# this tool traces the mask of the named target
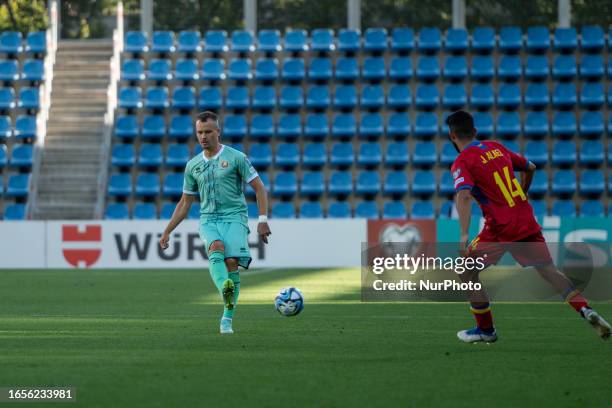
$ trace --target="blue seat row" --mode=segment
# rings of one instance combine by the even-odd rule
[[[13,31],[5,31],[0,34],[0,53],[10,54],[8,55],[18,54],[23,52],[37,54],[46,53],[46,32],[42,31],[28,33],[25,40],[25,44],[21,33]]]
[[[9,204],[4,206],[4,213],[3,217],[2,217],[4,221],[20,221],[26,219],[26,205],[22,203],[15,203],[13,204]]]
[[[33,146],[29,144],[14,144],[10,155],[7,151],[6,145],[0,143],[0,171],[7,166],[20,169],[28,169],[32,167],[33,161]]]
[[[31,110],[37,110],[40,108],[39,95],[39,87],[21,87],[19,90],[19,99],[16,98],[15,91],[12,87],[2,87],[0,90],[0,110],[10,110],[16,108]]]
[[[145,220],[158,218],[158,212],[156,203],[144,202],[139,202],[134,205],[130,215],[130,209],[128,203],[109,203],[106,208],[105,215],[105,219],[123,220],[132,218]],[[176,205],[175,203],[166,203],[162,205],[161,211],[159,214],[162,219],[170,219]],[[199,203],[195,202],[192,206],[188,214],[188,219],[199,219]]]
[[[20,198],[24,198],[28,196],[30,187],[30,174],[14,174],[10,175],[4,187],[4,195],[7,197]]]
[[[13,59],[6,60],[0,60],[0,81],[11,82],[19,80],[30,81],[40,81],[44,80],[44,65],[42,60],[38,59],[29,59],[24,62],[21,71],[20,69],[18,61]]]
[[[16,118],[14,128],[10,116],[0,115],[0,142],[12,137],[14,137],[18,140],[25,139],[36,139],[36,117],[32,115],[21,115]]]

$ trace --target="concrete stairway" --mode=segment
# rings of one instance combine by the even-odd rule
[[[110,70],[109,65],[112,54],[112,42],[108,40],[103,41],[81,40],[77,41],[60,41],[54,68],[53,89],[51,95],[51,105],[40,169],[36,202],[33,215],[35,219],[93,219],[98,193],[98,182],[101,169],[108,164],[101,162],[103,143],[103,125],[107,104],[107,89],[110,79]]]

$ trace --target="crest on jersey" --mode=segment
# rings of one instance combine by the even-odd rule
[[[230,164],[226,161],[225,160],[221,161],[221,167],[223,168],[227,168],[229,165]]]

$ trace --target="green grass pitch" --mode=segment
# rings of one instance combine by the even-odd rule
[[[478,405],[537,407],[609,406],[612,402],[612,343],[604,342],[565,304],[498,304],[493,307],[501,340],[494,344],[459,344],[454,333],[473,324],[466,303],[360,303],[359,298],[359,270],[264,270],[243,273],[241,297],[234,323],[235,334],[227,337],[217,334],[221,307],[207,270],[123,270],[101,271],[50,270],[46,271],[0,271],[0,386],[76,386],[78,402],[67,407],[285,407],[397,407],[401,406],[472,407]],[[293,318],[280,317],[273,308],[273,296],[286,285],[299,286],[305,294],[306,306],[301,315]],[[596,304],[603,316],[612,317],[612,303]]]

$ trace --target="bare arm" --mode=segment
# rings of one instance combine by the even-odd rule
[[[533,162],[528,162],[528,164],[527,169],[523,172],[521,174],[521,187],[525,195],[528,191],[532,182],[536,170],[536,166]]]
[[[267,193],[264,185],[260,178],[261,177],[257,177],[249,183],[254,190],[255,191],[257,204],[260,218],[260,222],[258,224],[257,231],[264,243],[268,244],[268,237],[271,233],[269,226],[267,222],[267,210],[268,206],[267,199]]]
[[[456,195],[456,207],[458,212],[460,227],[460,243],[464,249],[468,239],[468,234],[471,218],[471,200],[472,200],[470,191],[466,189],[461,189]]]
[[[191,207],[191,206],[195,199],[195,195],[187,194],[183,193],[183,194],[174,211],[170,220],[159,241],[159,243],[162,249],[168,248],[169,244],[168,244],[170,235],[172,232],[187,216]]]

